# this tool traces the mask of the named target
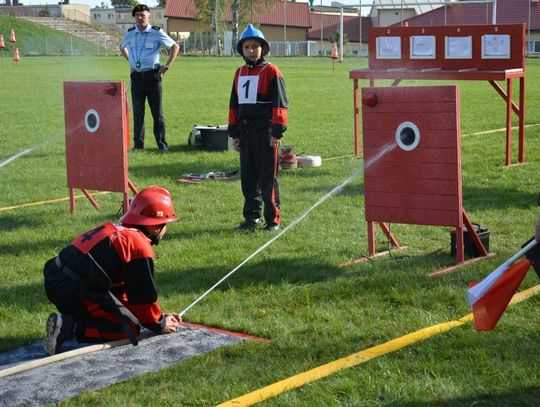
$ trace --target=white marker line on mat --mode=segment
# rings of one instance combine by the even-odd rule
[[[118,347],[127,345],[131,343],[129,339],[121,339],[113,341],[83,347],[34,360],[10,367],[0,371],[0,378],[11,376],[20,373],[56,362],[83,355],[95,352]],[[150,332],[152,333],[144,333],[139,335],[138,339],[141,340],[149,338],[158,335],[157,333]]]

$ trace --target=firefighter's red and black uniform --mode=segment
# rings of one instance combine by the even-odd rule
[[[261,205],[264,201],[264,219],[268,225],[280,225],[280,199],[278,182],[276,178],[278,167],[278,147],[270,146],[270,137],[281,138],[287,127],[287,113],[288,103],[284,78],[277,66],[261,58],[254,64],[248,63],[237,69],[234,78],[230,100],[228,129],[230,137],[240,140],[240,158],[242,191],[245,199],[243,213],[245,219],[254,221],[261,219]]]
[[[62,314],[68,314],[74,317],[76,321],[75,335],[79,342],[100,342],[128,337],[127,326],[135,337],[140,334],[140,327],[137,323],[155,332],[161,332],[167,323],[157,300],[157,292],[153,278],[154,272],[153,260],[155,256],[150,240],[141,230],[121,225],[106,223],[80,235],[55,258],[49,260],[44,266],[45,288],[47,296]],[[131,314],[131,321],[122,328],[122,319],[118,309],[124,306]]]

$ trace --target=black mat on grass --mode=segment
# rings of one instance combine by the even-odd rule
[[[211,351],[220,347],[241,342],[243,337],[202,327],[184,327],[174,334],[154,336],[140,341],[137,347],[129,345],[103,350],[56,362],[0,379],[0,406],[34,406],[55,403],[67,398],[73,397],[86,390],[97,390],[118,382],[149,372],[153,372],[180,362],[199,354]],[[48,356],[43,349],[40,340],[32,344],[0,355],[0,369],[3,370],[16,365]],[[80,346],[74,342],[67,345],[64,350],[70,350]]]

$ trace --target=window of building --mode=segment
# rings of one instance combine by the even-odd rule
[[[527,41],[527,48],[526,48],[528,53],[540,53],[540,41]]]

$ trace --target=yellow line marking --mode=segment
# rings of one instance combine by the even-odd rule
[[[341,370],[352,367],[388,353],[395,351],[412,344],[418,342],[460,326],[474,319],[472,313],[457,320],[439,324],[429,327],[421,329],[417,331],[347,356],[293,376],[218,405],[217,407],[227,407],[250,406],[276,396],[287,391],[301,386],[307,383],[312,382],[330,375]],[[540,293],[540,285],[536,285],[513,296],[510,305],[516,304]]]
[[[0,212],[27,207],[36,206],[65,201],[69,200],[69,197],[62,197],[64,198],[59,198],[51,200],[44,201],[32,202],[14,206],[0,208]],[[111,193],[107,191],[103,191],[101,192],[97,192],[92,195],[99,195]],[[75,196],[75,200],[76,199],[85,197],[85,195],[79,195]]]

